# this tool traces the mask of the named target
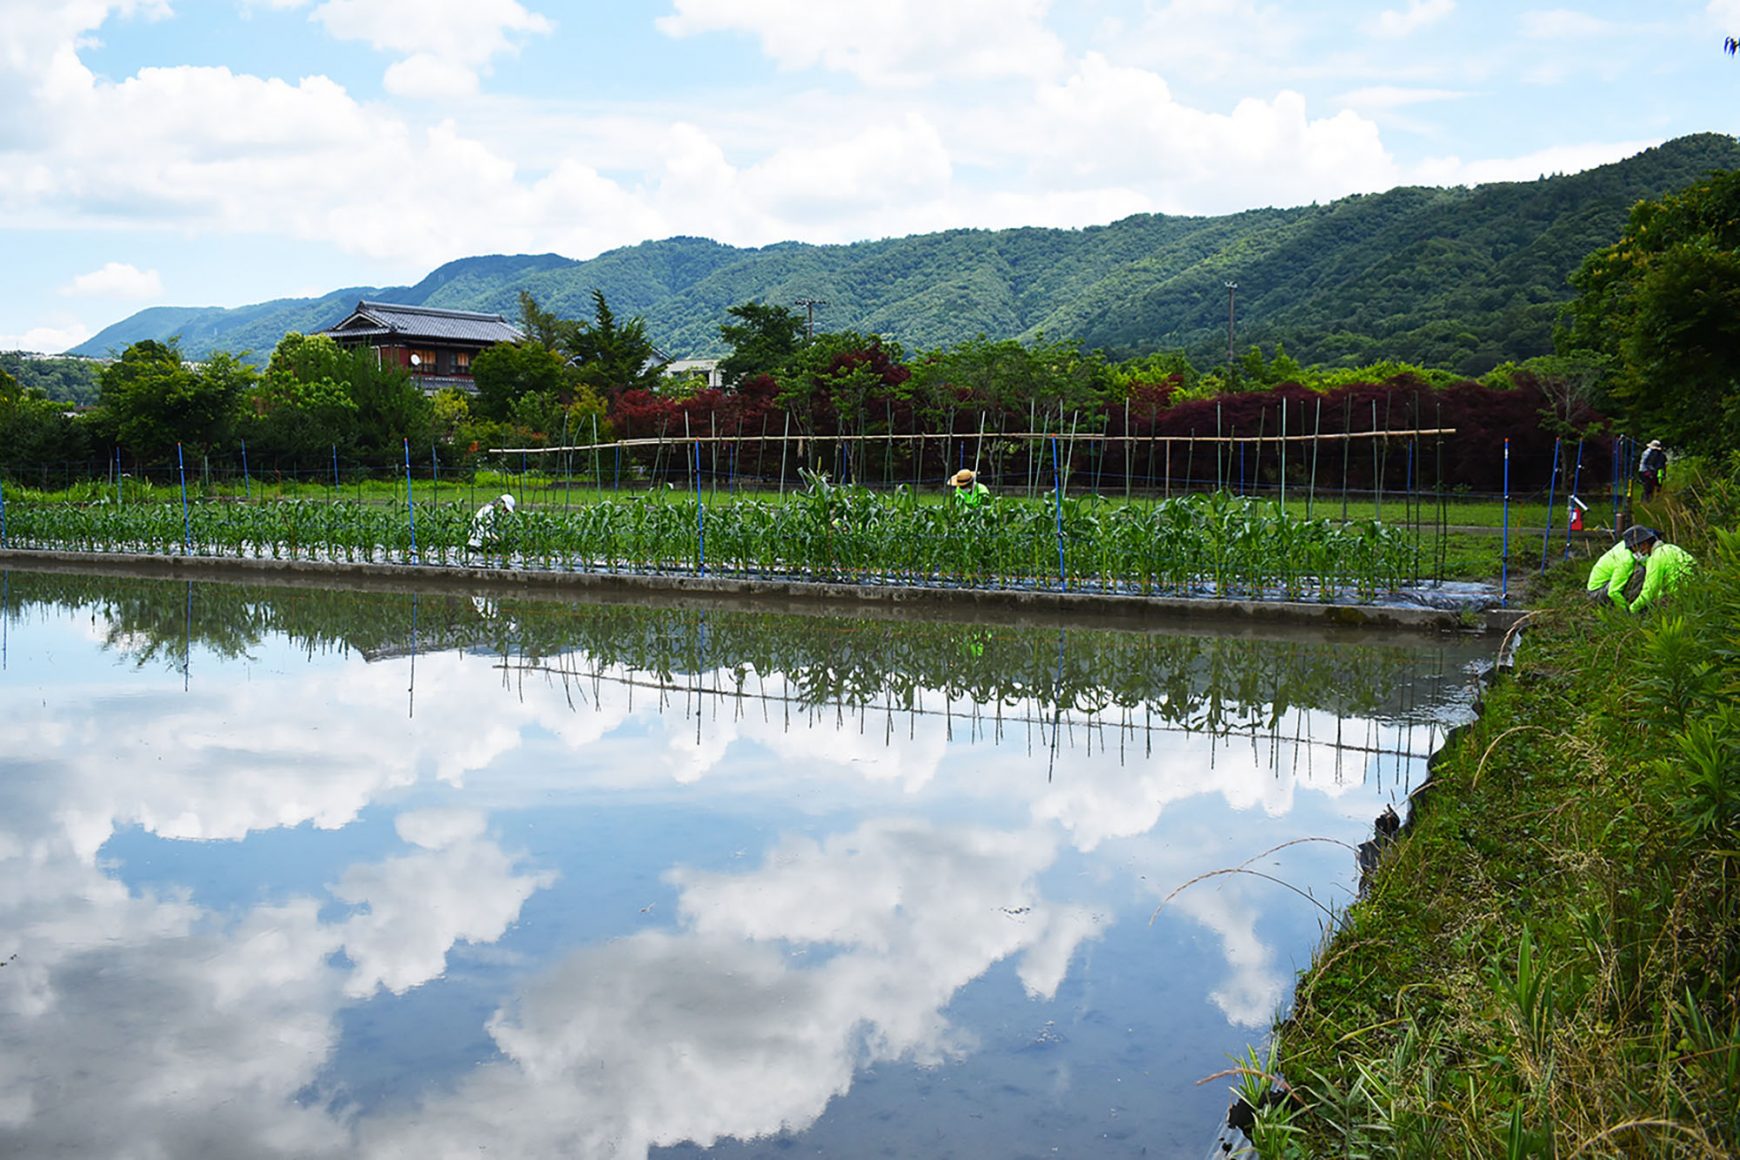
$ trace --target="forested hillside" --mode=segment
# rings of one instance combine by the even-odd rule
[[[339,321],[361,297],[517,316],[520,290],[563,317],[584,316],[593,290],[602,290],[619,316],[643,316],[654,342],[672,358],[718,354],[726,307],[753,299],[782,304],[819,298],[817,326],[882,334],[913,350],[940,347],[974,337],[1076,339],[1118,358],[1176,348],[1206,366],[1226,356],[1227,281],[1237,281],[1237,346],[1282,344],[1302,362],[1350,366],[1391,358],[1473,374],[1550,351],[1553,324],[1572,291],[1566,279],[1588,253],[1617,239],[1632,204],[1685,186],[1712,170],[1740,168],[1740,141],[1719,133],[1681,138],[1618,163],[1572,175],[1467,188],[1405,188],[1305,207],[1255,210],[1221,217],[1138,216],[1087,229],[962,230],[837,246],[787,243],[745,250],[698,238],[675,238],[619,249],[580,263],[553,254],[467,258],[444,265],[413,287],[351,287],[314,299],[282,300],[234,309],[153,308],[109,327],[72,353],[109,355],[140,339],[180,337],[183,354],[198,358],[215,349],[263,357],[287,331],[314,331]]]

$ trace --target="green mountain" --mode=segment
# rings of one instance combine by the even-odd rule
[[[590,318],[592,290],[601,289],[618,317],[643,316],[656,345],[674,358],[721,354],[718,328],[728,307],[751,299],[787,304],[817,298],[816,327],[882,333],[912,350],[945,346],[974,336],[1075,338],[1116,358],[1180,348],[1205,367],[1227,354],[1228,282],[1236,282],[1236,346],[1280,344],[1305,363],[1357,365],[1388,357],[1477,375],[1504,360],[1550,352],[1552,324],[1570,293],[1567,277],[1590,251],[1616,240],[1632,204],[1682,187],[1713,170],[1740,168],[1740,140],[1717,133],[1678,138],[1623,161],[1576,174],[1466,188],[1404,188],[1317,205],[1207,217],[1142,215],[1087,229],[960,230],[845,245],[782,244],[743,249],[692,236],[648,242],[577,262],[554,254],[468,258],[445,264],[413,287],[352,287],[314,299],[288,299],[233,309],[154,308],[107,328],[71,353],[103,355],[141,339],[180,336],[184,353],[196,357],[218,348],[263,357],[287,331],[312,331],[337,323],[361,298],[516,315],[522,289],[564,317]]]

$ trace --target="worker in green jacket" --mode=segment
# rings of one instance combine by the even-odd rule
[[[962,507],[975,507],[990,497],[990,490],[982,483],[977,480],[975,472],[963,468],[950,478],[949,482],[954,494],[955,503]]]
[[[1689,579],[1697,564],[1690,553],[1675,545],[1663,541],[1656,530],[1643,527],[1635,557],[1646,567],[1642,590],[1629,606],[1631,612],[1640,612],[1660,599],[1670,595]]]
[[[1588,576],[1586,592],[1590,601],[1610,600],[1615,607],[1622,610],[1628,608],[1624,593],[1633,575],[1636,564],[1635,552],[1649,529],[1634,525],[1626,530],[1610,549],[1597,559]]]

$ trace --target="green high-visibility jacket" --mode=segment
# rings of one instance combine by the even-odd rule
[[[1596,561],[1590,572],[1586,586],[1589,593],[1604,589],[1616,608],[1625,609],[1626,605],[1623,593],[1632,576],[1635,566],[1635,559],[1630,549],[1621,541],[1616,543]]]
[[[1639,612],[1657,599],[1671,594],[1690,578],[1696,566],[1696,560],[1690,553],[1675,545],[1658,541],[1645,559],[1645,577],[1640,595],[1630,604],[1630,611]]]
[[[989,487],[976,481],[968,486],[954,488],[954,498],[956,503],[968,507],[978,506],[982,500],[988,499],[990,495]]]

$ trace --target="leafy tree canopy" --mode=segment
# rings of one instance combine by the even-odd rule
[[[1740,169],[1716,173],[1680,192],[1637,204],[1619,241],[1589,255],[1572,279],[1577,295],[1557,339],[1561,353],[1608,359],[1613,367],[1611,394],[1633,435],[1658,438],[1683,450],[1721,454],[1740,446]]]
[[[748,378],[762,374],[772,375],[780,371],[803,344],[806,328],[806,318],[788,307],[752,301],[729,307],[726,314],[741,321],[719,325],[720,338],[730,347],[730,353],[721,361],[719,369],[727,385],[734,388]]]

